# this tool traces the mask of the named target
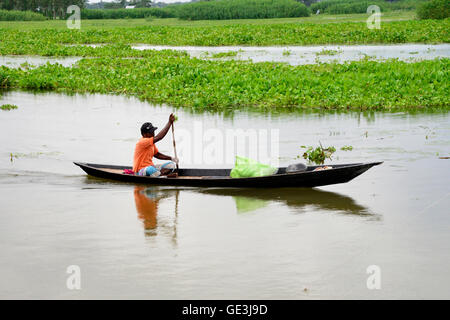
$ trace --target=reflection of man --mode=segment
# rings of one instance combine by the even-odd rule
[[[158,198],[157,198],[149,192],[145,192],[151,189],[140,186],[136,186],[134,192],[136,208],[138,214],[138,218],[143,221],[145,231],[151,231],[156,229],[157,225],[157,214]]]

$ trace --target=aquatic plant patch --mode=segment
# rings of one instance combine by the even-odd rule
[[[306,146],[302,146],[302,148],[306,148],[306,150],[303,154],[302,157],[307,160],[310,163],[320,164],[324,164],[325,160],[328,159],[332,160],[332,154],[336,151],[335,147],[332,146],[325,148],[320,144],[320,146],[316,147],[311,146],[307,147]]]
[[[293,23],[260,25],[244,24],[213,26],[149,26],[107,29],[70,30],[66,29],[37,29],[25,30],[0,28],[0,54],[18,54],[77,55],[81,52],[86,52],[83,57],[95,53],[88,48],[80,48],[72,49],[63,47],[72,44],[133,44],[138,43],[160,45],[185,45],[208,46],[243,45],[301,45],[324,44],[358,44],[381,43],[441,43],[450,42],[449,30],[450,26],[450,19],[442,20],[416,20],[387,22],[382,24],[382,29],[368,29],[366,23],[301,24]],[[101,55],[108,55],[106,51]]]
[[[318,108],[348,110],[392,110],[418,108],[443,108],[448,110],[450,106],[449,85],[449,59],[440,59],[410,63],[393,60],[381,62],[363,60],[357,62],[294,66],[281,63],[252,63],[241,61],[205,60],[172,54],[151,51],[152,56],[139,59],[97,58],[82,59],[75,66],[69,67],[48,64],[32,69],[16,69],[0,66],[0,86],[4,88],[19,88],[35,90],[39,89],[72,92],[110,93],[132,95],[154,103],[168,103],[175,106],[192,108],[196,110],[208,110],[221,111],[253,108],[262,111]]]
[[[18,108],[18,106],[10,104],[4,104],[0,106],[0,109],[4,111],[8,111],[13,110]]]

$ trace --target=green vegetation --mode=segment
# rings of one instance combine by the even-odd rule
[[[134,19],[151,17],[166,18],[171,18],[175,17],[173,11],[162,8],[138,8],[134,9],[83,9],[81,12],[81,18],[84,19]]]
[[[262,19],[271,18],[294,17],[304,17],[309,16],[309,11],[305,5],[299,2],[292,0],[216,0],[214,1],[203,1],[174,6],[173,7],[176,17],[186,20],[215,20],[238,19]]]
[[[417,10],[417,14],[420,19],[445,19],[450,17],[450,2],[447,0],[431,0],[433,1],[426,2],[419,6]]]
[[[112,19],[135,18],[144,18],[150,16],[165,18],[178,18],[184,20],[216,20],[239,19],[260,19],[290,17],[309,17],[310,11],[303,3],[293,0],[217,0],[213,1],[205,1],[174,5],[170,5],[162,8],[117,9],[112,10],[96,9],[90,9],[82,10],[82,19]]]
[[[380,9],[383,12],[395,10],[412,10],[416,9],[418,5],[422,3],[427,0],[402,0],[391,2],[380,0],[371,1],[367,0],[324,0],[326,1],[317,2],[311,5],[311,11],[314,13],[320,10],[320,13],[335,14],[367,13],[367,8],[371,5],[377,5]]]
[[[331,161],[332,154],[337,150],[332,146],[325,148],[324,149],[320,143],[320,146],[315,148],[313,146],[309,146],[305,152],[303,154],[303,158],[308,160],[308,162],[318,164],[324,164],[324,163],[326,159],[330,159]],[[306,148],[306,146],[302,146],[302,148]]]
[[[344,146],[340,148],[340,150],[345,151],[352,151],[353,149],[353,147],[351,146]]]
[[[27,11],[33,11],[41,13],[47,17],[55,19],[56,18],[63,18],[67,16],[66,9],[71,5],[76,5],[82,8],[84,4],[84,0],[2,0],[0,3],[0,9],[6,10]]]
[[[146,19],[114,19],[88,20],[84,19],[82,22],[82,31],[106,29],[146,27],[152,26],[181,27],[202,27],[225,26],[252,25],[296,24],[304,23],[307,24],[322,24],[352,22],[357,22],[366,23],[368,15],[364,14],[332,15],[328,14],[320,15],[313,15],[309,17],[287,18],[261,19],[245,19],[223,20],[195,20],[197,21],[182,20],[175,18],[156,18],[149,21]],[[66,20],[58,20],[34,21],[14,21],[4,22],[0,21],[0,28],[11,29],[18,29],[22,31],[34,29],[67,29],[67,25]],[[383,22],[411,20],[415,19],[415,11],[396,11],[383,13]]]
[[[257,25],[246,24],[213,26],[186,27],[176,26],[118,27],[114,29],[83,29],[79,30],[59,29],[40,29],[22,30],[6,28],[0,28],[0,54],[30,54],[63,56],[74,55],[85,56],[95,52],[87,48],[83,49],[79,47],[71,48],[67,44],[112,43],[120,44],[129,43],[140,43],[164,45],[196,45],[209,46],[232,45],[299,45],[324,44],[411,43],[415,42],[426,43],[435,43],[450,42],[449,30],[450,26],[450,19],[443,20],[397,21],[383,24],[382,29],[368,29],[365,23],[344,23],[334,24],[332,28],[326,24],[279,24]]]
[[[46,20],[46,17],[41,14],[29,11],[16,11],[0,10],[0,21],[41,21]]]
[[[225,52],[213,53],[210,55],[210,57],[215,59],[220,58],[232,57],[236,57],[238,53],[238,51],[229,51]]]
[[[18,106],[10,104],[4,104],[0,106],[0,109],[4,111],[9,111],[15,109],[19,108],[18,107]]]
[[[14,69],[0,66],[0,83],[3,88],[41,89],[68,92],[110,93],[132,95],[154,103],[166,103],[180,107],[189,107],[198,110],[208,110],[221,111],[248,108],[260,110],[282,110],[315,108],[347,110],[392,110],[418,108],[430,108],[448,109],[450,105],[449,86],[450,59],[445,59],[408,63],[392,60],[387,62],[361,61],[342,64],[328,64],[293,66],[280,63],[253,63],[232,60],[214,61],[191,58],[172,51],[159,52],[149,50],[145,59],[97,58],[82,59],[74,67],[64,67],[60,65],[45,65],[32,69]]]
[[[37,68],[24,65],[19,68],[0,67],[0,88],[10,89],[47,90],[70,93],[75,92],[107,93],[132,95],[154,103],[167,103],[177,107],[187,107],[196,110],[228,111],[247,108],[266,111],[300,110],[316,108],[343,110],[373,110],[448,109],[450,105],[449,89],[449,59],[408,63],[392,60],[383,63],[366,59],[356,62],[293,66],[281,63],[254,63],[229,59],[215,61],[192,58],[185,52],[166,50],[133,50],[130,45],[137,43],[161,45],[196,45],[209,46],[232,45],[288,45],[398,43],[449,43],[450,19],[438,20],[416,20],[384,22],[381,29],[368,29],[366,25],[367,14],[362,15],[252,20],[230,20],[189,22],[173,19],[160,19],[151,14],[146,19],[120,20],[83,20],[81,30],[70,30],[65,27],[65,21],[0,22],[0,55],[87,56],[72,67],[46,64]],[[211,58],[235,57],[238,51],[211,54]],[[411,12],[406,15],[391,15],[392,19],[411,19]],[[321,54],[337,54],[332,49]],[[86,46],[86,44],[102,44],[96,47]],[[330,21],[346,21],[330,25]]]
[[[313,3],[309,9],[303,3],[308,5],[313,1],[283,0],[216,0],[214,1],[202,1],[190,3],[169,5],[161,8],[155,7],[148,8],[148,2],[136,1],[136,9],[124,9],[125,2],[115,3],[104,3],[105,8],[111,9],[81,9],[82,19],[141,19],[150,17],[169,18],[178,18],[184,20],[217,20],[240,19],[262,19],[288,17],[306,17],[320,9],[320,13],[336,14],[365,13],[369,5],[378,5],[383,12],[395,10],[414,10],[418,5],[427,0],[400,0],[392,2],[381,0],[370,1],[366,0],[327,0],[317,3]],[[65,9],[70,5],[76,5],[83,8],[84,0],[35,0],[31,1],[17,0],[5,0],[0,3],[0,9],[27,11],[37,11],[38,6],[43,15],[49,18],[65,19],[68,15]],[[27,16],[15,14],[15,21]]]
[[[323,49],[321,51],[316,53],[316,55],[325,55],[332,56],[337,55],[343,52],[342,51],[342,50]]]

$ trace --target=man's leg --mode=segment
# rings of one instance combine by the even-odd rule
[[[174,162],[170,161],[160,165],[156,165],[156,166],[160,171],[162,176],[163,175],[168,175],[174,172],[176,168],[176,164]]]
[[[139,169],[138,175],[142,176],[146,176],[157,177],[161,175],[161,173],[159,169],[154,166],[149,166],[144,168],[140,170]]]

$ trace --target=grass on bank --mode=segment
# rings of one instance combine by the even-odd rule
[[[291,18],[255,19],[212,20],[205,20],[189,21],[172,18],[155,18],[149,21],[145,19],[110,19],[88,20],[82,20],[81,24],[82,30],[102,29],[127,28],[151,26],[172,26],[189,27],[216,26],[249,24],[254,25],[305,23],[317,24],[328,23],[353,22],[366,22],[368,15],[364,14],[331,15],[326,14],[314,15],[309,17]],[[0,21],[0,28],[25,30],[34,29],[67,29],[66,20],[47,20],[45,21]],[[414,11],[395,11],[382,13],[382,22],[409,20],[415,19],[416,15]]]

